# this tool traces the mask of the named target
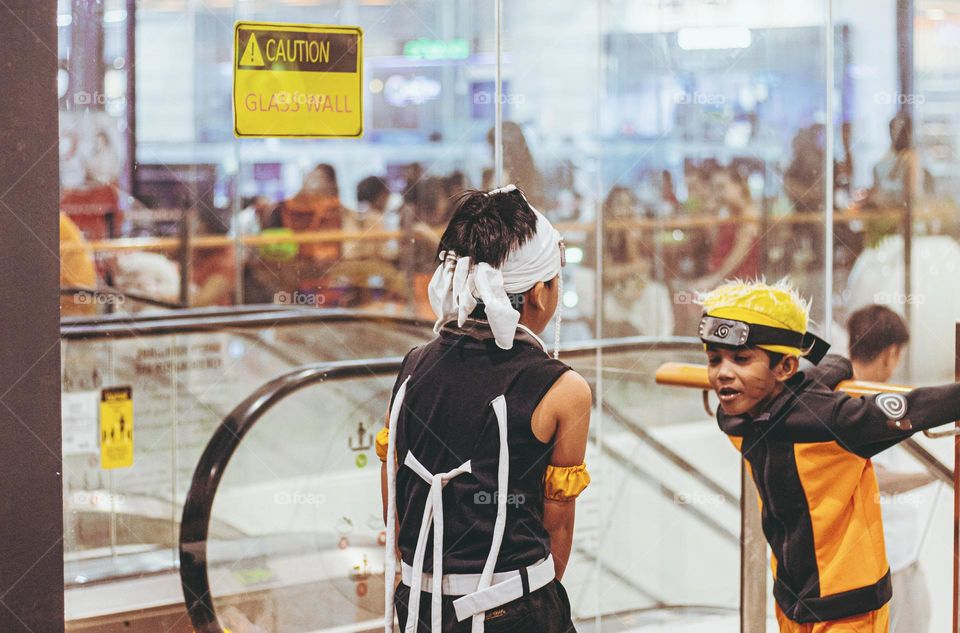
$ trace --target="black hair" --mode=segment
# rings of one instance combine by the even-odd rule
[[[503,264],[510,252],[520,247],[536,233],[537,217],[519,189],[492,194],[474,190],[464,191],[455,198],[452,217],[441,238],[437,253],[451,250],[461,257],[470,257],[473,262],[479,263],[484,262],[498,269]]]
[[[390,190],[380,177],[376,176],[368,176],[360,181],[357,186],[357,198],[358,202],[365,202],[372,203],[379,197],[385,194],[390,195]]]
[[[490,194],[475,190],[466,190],[454,198],[452,217],[440,240],[438,252],[451,250],[461,257],[470,257],[473,262],[485,263],[498,268],[505,262],[510,252],[520,247],[535,234],[537,221],[536,216],[520,189]],[[508,298],[515,309],[521,312],[523,299],[522,294],[508,294]],[[486,319],[485,308],[481,301],[470,316],[474,318]]]
[[[851,314],[848,320],[847,325],[849,336],[849,351],[851,360],[861,362],[870,362],[877,358],[883,351],[893,345],[902,346],[909,342],[909,332],[903,319],[894,311],[884,306],[878,305],[869,305],[858,310]]]

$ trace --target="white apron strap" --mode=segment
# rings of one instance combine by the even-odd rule
[[[386,464],[388,496],[386,524],[385,563],[385,606],[384,629],[385,633],[393,633],[394,609],[394,597],[397,565],[396,554],[396,454],[396,426],[403,403],[407,386],[410,380],[409,376],[401,385],[394,400],[390,413],[387,460]]]
[[[509,455],[507,431],[507,412],[505,396],[501,395],[491,402],[498,424],[500,449],[499,450],[498,475],[497,514],[491,547],[481,575],[478,591],[485,589],[491,586],[505,529],[507,510],[508,482],[509,478]],[[483,633],[484,627],[485,613],[481,612],[475,615],[472,620],[472,633]]]

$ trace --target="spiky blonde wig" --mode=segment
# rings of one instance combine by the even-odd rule
[[[773,284],[768,284],[762,279],[747,281],[739,279],[725,283],[702,297],[699,302],[703,307],[706,314],[720,318],[726,318],[761,325],[783,328],[806,334],[809,323],[810,302],[802,297],[788,279],[784,278]],[[792,347],[773,345],[760,345],[763,349],[798,356],[802,354],[801,350]]]

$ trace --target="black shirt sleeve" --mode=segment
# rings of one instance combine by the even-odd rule
[[[418,355],[419,346],[411,349],[404,357],[394,385],[392,389],[388,410],[392,410],[393,404],[400,387],[409,376],[412,368],[416,364],[415,359]]]
[[[819,364],[803,371],[805,380],[817,385],[824,387],[830,390],[834,390],[842,381],[852,379],[853,375],[852,363],[847,358],[834,354],[827,354]]]
[[[856,398],[839,393],[832,416],[837,433],[850,450],[863,457],[871,457],[920,431],[960,420],[960,383],[915,389],[905,394],[880,394]]]

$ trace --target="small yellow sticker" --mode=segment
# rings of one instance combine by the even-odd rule
[[[363,133],[362,97],[363,93],[363,32],[359,27],[257,22],[237,22],[235,26],[234,55],[234,129],[236,137],[360,137]]]
[[[100,410],[99,414],[101,465],[101,469],[112,469],[133,466],[134,452],[133,430],[134,426],[132,392],[132,387],[120,387],[104,388],[101,393]]]

